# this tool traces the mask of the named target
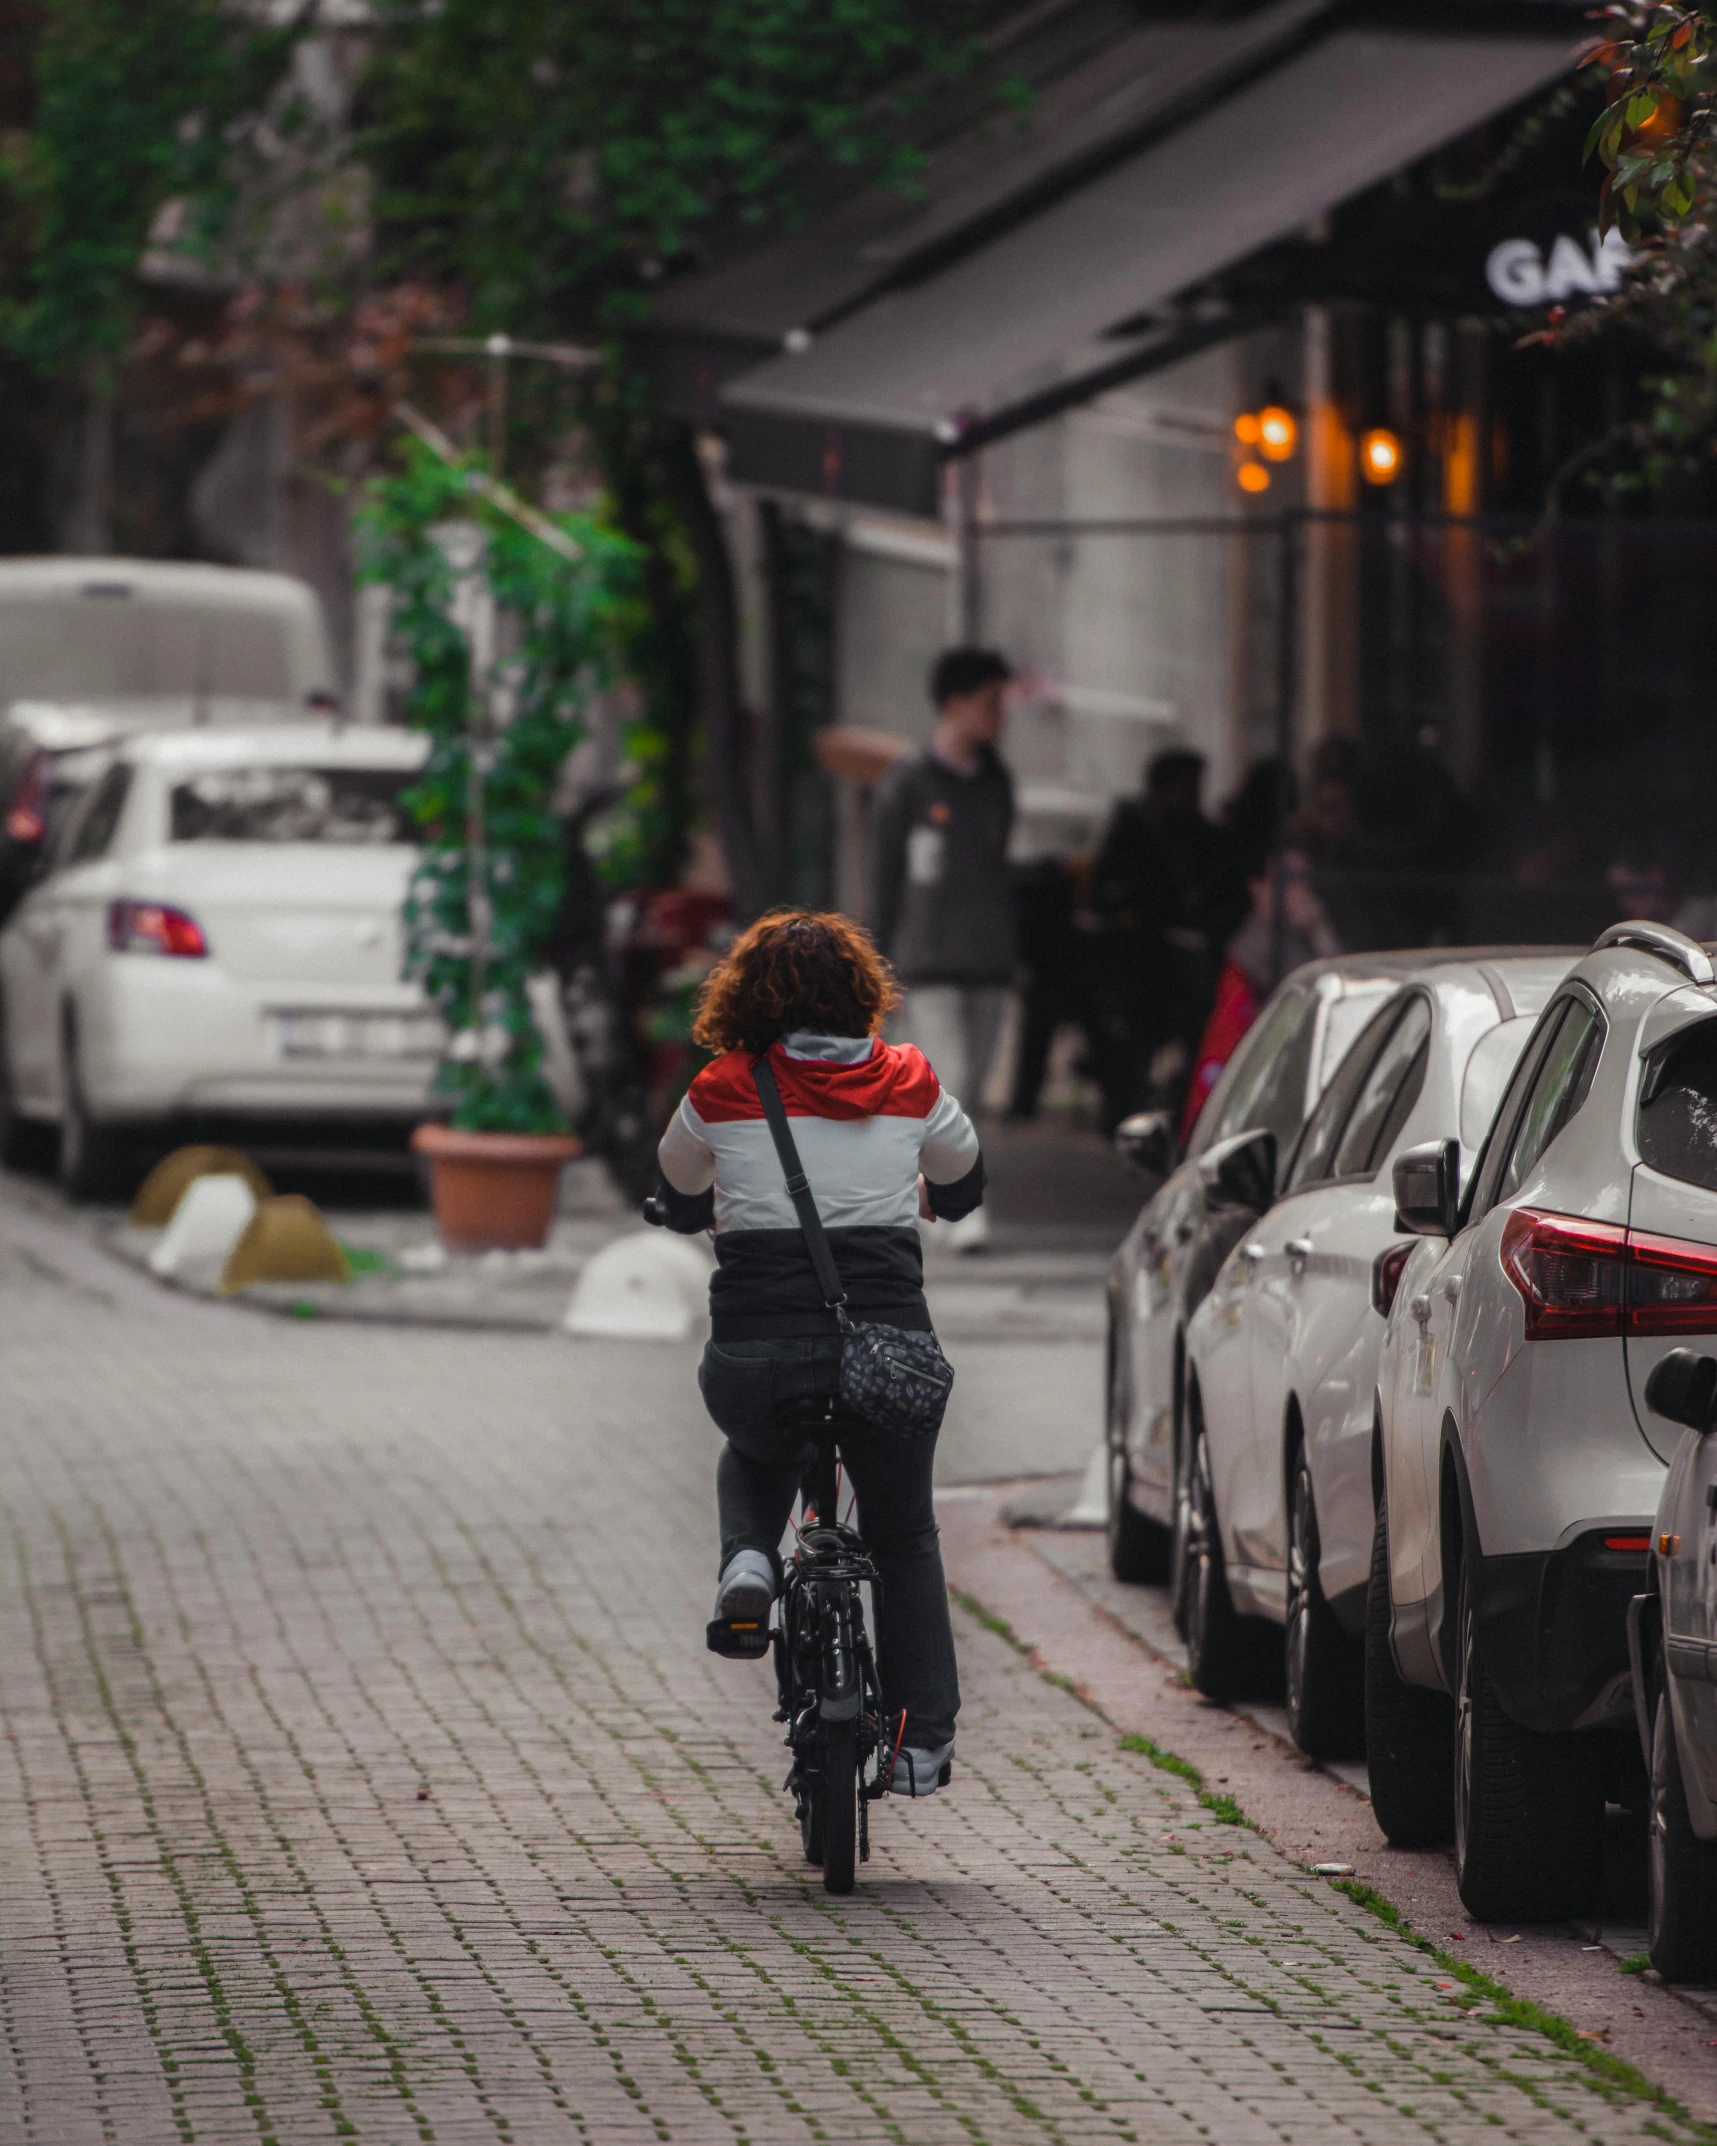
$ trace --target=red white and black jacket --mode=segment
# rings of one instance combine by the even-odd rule
[[[767,1054],[854,1315],[924,1332],[932,1326],[923,1292],[917,1181],[922,1172],[935,1213],[954,1220],[982,1203],[985,1177],[976,1129],[916,1047],[796,1031]],[[699,1072],[660,1144],[661,1198],[672,1227],[689,1234],[713,1225],[718,1266],[711,1282],[712,1336],[718,1342],[833,1333],[753,1078],[751,1054],[732,1050]]]

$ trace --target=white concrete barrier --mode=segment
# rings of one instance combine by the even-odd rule
[[[237,1175],[219,1174],[194,1178],[186,1188],[160,1239],[149,1254],[148,1264],[154,1273],[164,1278],[179,1278],[196,1269],[200,1277],[220,1272],[258,1206],[255,1193],[245,1179]]]
[[[707,1283],[715,1261],[707,1237],[688,1238],[657,1229],[645,1229],[608,1244],[589,1261],[579,1276],[561,1326],[566,1333],[583,1338],[685,1340],[707,1328]]]

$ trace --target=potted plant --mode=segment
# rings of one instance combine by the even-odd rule
[[[412,1141],[430,1163],[433,1205],[442,1242],[459,1250],[542,1245],[552,1224],[561,1168],[579,1150],[543,1074],[543,1047],[528,997],[562,893],[565,840],[552,803],[558,771],[583,733],[582,710],[607,679],[633,557],[632,546],[588,516],[542,516],[443,441],[410,439],[401,471],[373,483],[357,520],[361,576],[391,590],[393,630],[413,666],[406,717],[431,740],[424,773],[407,798],[424,836],[405,911],[406,974],[420,977],[447,1025],[449,1041],[434,1082],[438,1109]]]

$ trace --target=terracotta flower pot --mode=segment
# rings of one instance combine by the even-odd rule
[[[456,1250],[541,1248],[552,1227],[561,1169],[582,1150],[576,1137],[459,1130],[429,1122],[414,1131],[411,1146],[430,1161],[433,1207],[442,1244]]]

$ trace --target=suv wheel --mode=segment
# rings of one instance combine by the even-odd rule
[[[1111,1572],[1116,1580],[1131,1583],[1160,1583],[1168,1576],[1169,1542],[1167,1531],[1138,1512],[1131,1502],[1131,1471],[1125,1443],[1124,1417],[1119,1402],[1116,1354],[1112,1337],[1110,1354],[1111,1372],[1106,1427],[1107,1478],[1107,1545]]]
[[[1708,1980],[1717,1974],[1717,1842],[1702,1841],[1693,1831],[1688,1810],[1669,1695],[1660,1675],[1656,1683],[1650,1770],[1648,1947],[1653,1966],[1666,1981]]]
[[[1502,1708],[1479,1651],[1467,1562],[1462,1559],[1457,1586],[1454,1796],[1456,1877],[1461,1900],[1478,1920],[1558,1921],[1584,1912],[1596,1896],[1604,1805],[1595,1739],[1577,1734],[1541,1734],[1522,1728]]]
[[[1391,1605],[1386,1501],[1379,1501],[1368,1588],[1364,1656],[1365,1749],[1374,1816],[1390,1845],[1400,1848],[1436,1847],[1447,1843],[1453,1835],[1453,1707],[1445,1694],[1406,1683],[1396,1667],[1390,1641]]]
[[[1362,1740],[1361,1658],[1358,1649],[1338,1624],[1323,1595],[1319,1578],[1320,1543],[1309,1461],[1303,1441],[1297,1447],[1289,1495],[1287,1589],[1284,1659],[1287,1714],[1292,1737],[1301,1750],[1315,1758],[1344,1757],[1357,1752]]]
[[[82,1087],[75,1030],[68,1020],[63,1046],[63,1098],[60,1129],[59,1180],[66,1193],[75,1200],[95,1200],[120,1192],[128,1151],[124,1137],[92,1118]]]
[[[1211,1479],[1208,1448],[1196,1396],[1189,1396],[1189,1447],[1186,1464],[1186,1598],[1185,1631],[1189,1674],[1196,1689],[1211,1699],[1223,1700],[1231,1696],[1243,1678],[1246,1665],[1243,1630],[1226,1582],[1225,1565]]]

